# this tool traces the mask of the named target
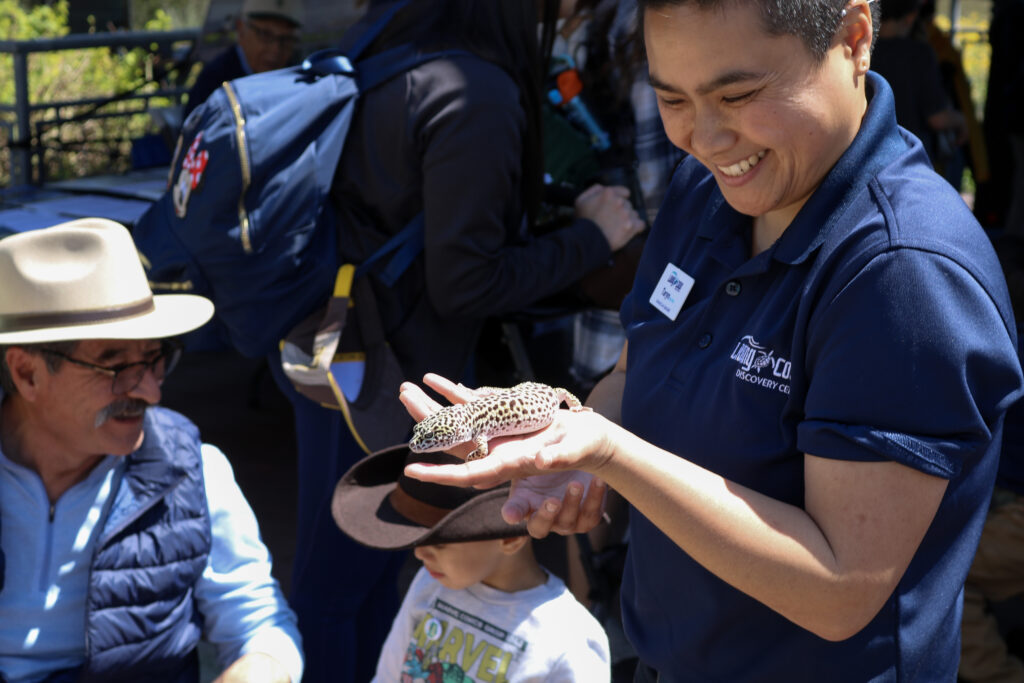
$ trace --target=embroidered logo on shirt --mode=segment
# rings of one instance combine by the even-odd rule
[[[740,366],[735,372],[735,376],[743,381],[785,394],[790,394],[790,386],[789,382],[793,363],[783,357],[775,355],[775,351],[757,342],[752,335],[744,335],[731,353],[730,358],[738,362]]]

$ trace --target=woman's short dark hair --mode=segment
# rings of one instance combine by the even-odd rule
[[[772,35],[791,35],[800,39],[814,58],[819,62],[823,61],[831,46],[843,16],[843,10],[850,0],[638,0],[638,9],[641,26],[645,9],[693,4],[703,9],[725,8],[729,3],[738,4],[745,3],[754,5],[760,13],[766,32]],[[870,4],[876,37],[880,20],[879,0]]]

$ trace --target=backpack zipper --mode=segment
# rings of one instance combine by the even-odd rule
[[[250,166],[246,148],[245,123],[241,108],[236,95],[228,82],[224,82],[223,87],[228,98],[235,121],[235,133],[242,176],[242,188],[238,203],[238,212],[242,243],[244,252],[248,254],[252,253],[249,218],[244,203],[244,198],[251,181]]]

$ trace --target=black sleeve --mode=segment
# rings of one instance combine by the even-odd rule
[[[496,67],[476,60],[453,60],[447,63],[462,72],[438,79],[422,90],[416,137],[421,149],[426,236],[425,243],[427,296],[441,316],[480,317],[519,310],[544,297],[561,290],[609,259],[611,249],[596,224],[581,219],[562,229],[537,237],[526,238],[521,198],[522,168],[522,138],[525,118],[515,83]]]

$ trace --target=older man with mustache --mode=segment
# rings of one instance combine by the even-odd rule
[[[182,416],[158,406],[162,382],[180,357],[182,347],[169,340],[204,324],[214,312],[208,299],[185,294],[152,296],[129,232],[110,220],[84,219],[0,239],[0,585],[0,681],[163,681],[179,683],[198,681],[197,644],[202,637],[215,645],[223,672],[217,681],[299,681],[303,665],[295,619],[270,572],[271,563],[253,513],[237,485],[226,457],[217,449],[201,442],[197,428]]]

